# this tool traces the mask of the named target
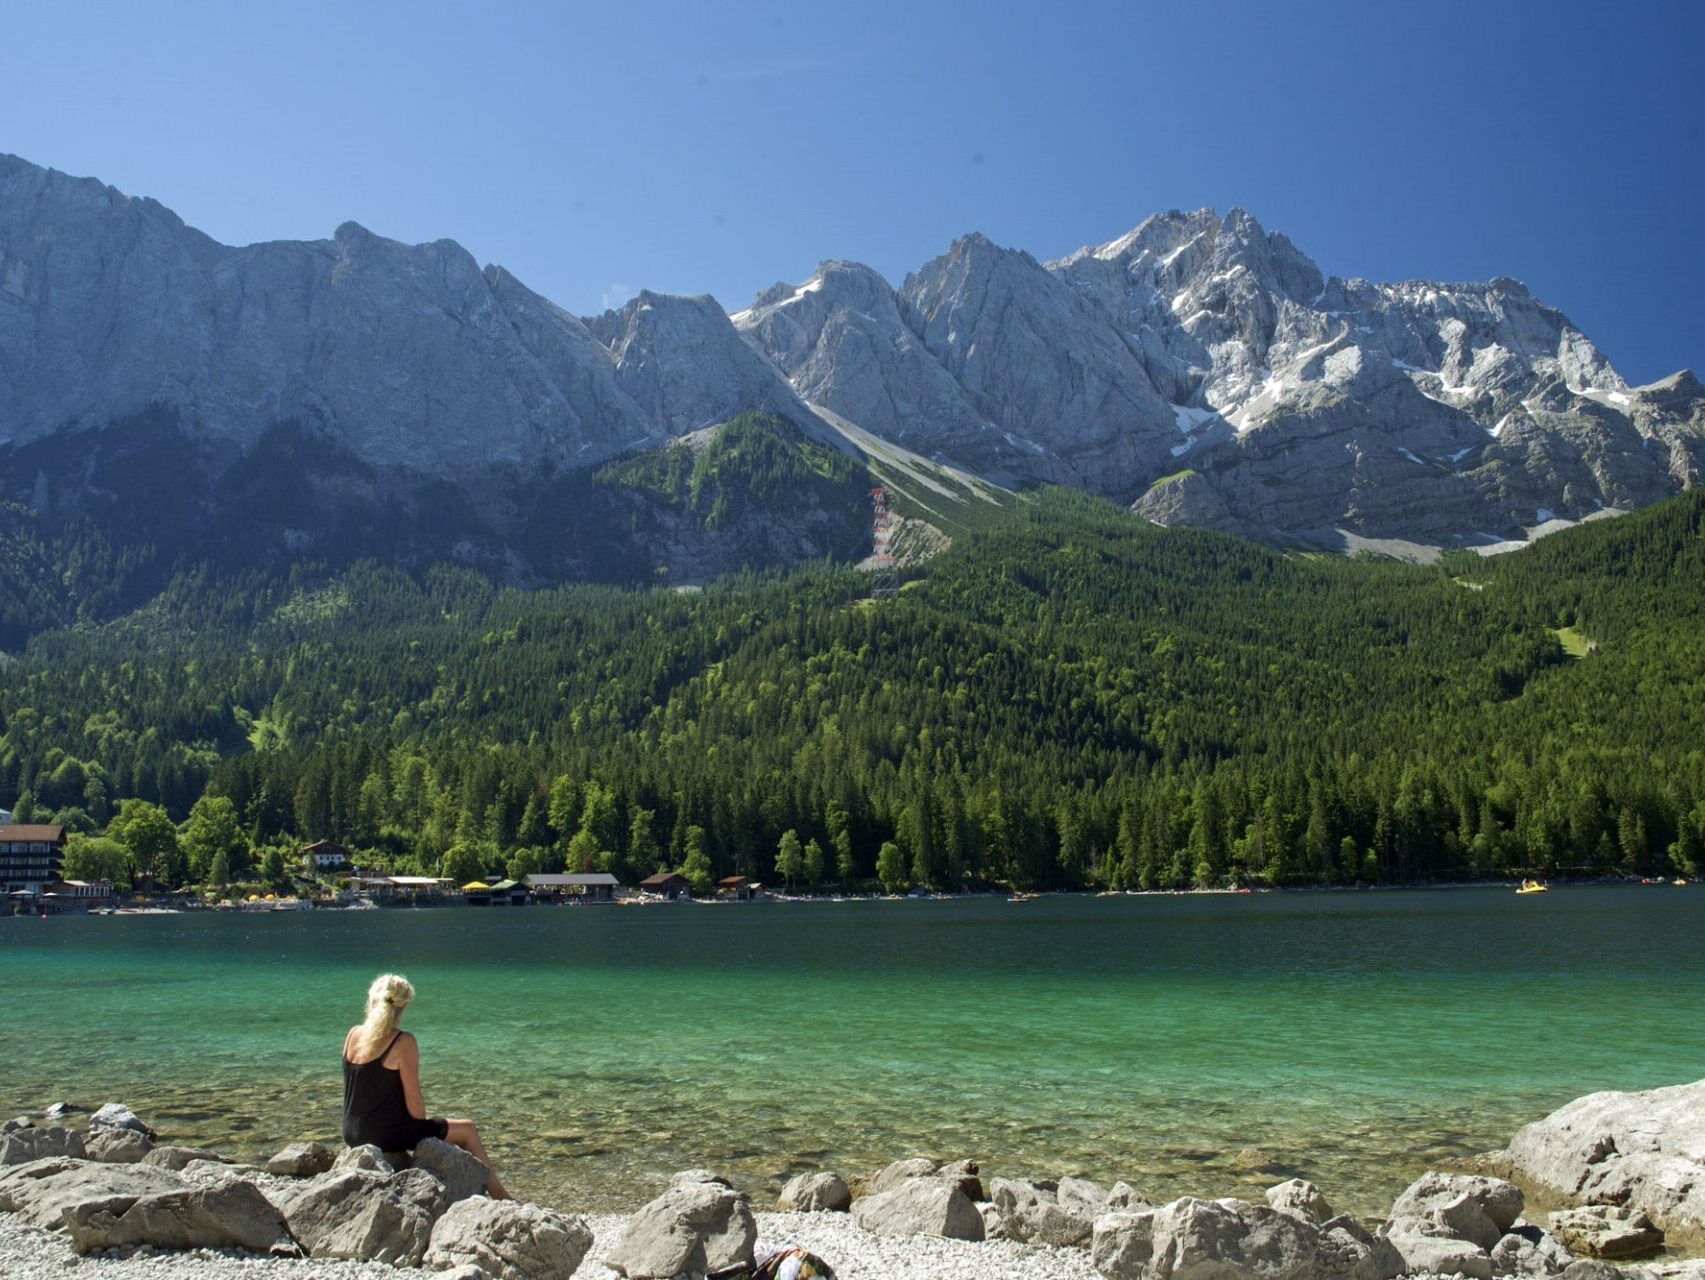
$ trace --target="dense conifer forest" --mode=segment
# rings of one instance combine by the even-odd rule
[[[296,844],[331,837],[361,852],[364,866],[453,875],[606,868],[629,880],[667,866],[700,883],[737,871],[777,884],[1160,888],[1406,882],[1535,874],[1691,875],[1705,858],[1705,494],[1691,493],[1623,519],[1594,522],[1504,557],[1451,554],[1438,566],[1295,555],[1214,533],[1159,529],[1079,493],[1042,491],[911,573],[896,599],[869,601],[867,577],[842,562],[723,578],[699,591],[585,585],[522,593],[443,564],[413,575],[369,562],[275,573],[180,568],[156,599],[109,622],[60,625],[53,582],[112,569],[113,552],[94,542],[69,566],[0,521],[13,615],[40,608],[56,624],[0,663],[0,805],[77,830],[72,870],[193,883],[281,879]],[[621,479],[699,495],[689,459]]]

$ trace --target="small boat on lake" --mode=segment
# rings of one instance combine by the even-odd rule
[[[1536,880],[1524,880],[1516,892],[1520,894],[1544,893],[1549,891],[1549,886]]]

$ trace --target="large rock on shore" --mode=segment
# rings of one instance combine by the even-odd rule
[[[933,1160],[918,1157],[894,1161],[875,1174],[862,1180],[859,1190],[862,1195],[876,1195],[893,1189],[907,1179],[934,1175],[939,1167]]]
[[[974,1202],[951,1180],[935,1176],[905,1177],[891,1188],[855,1201],[852,1210],[855,1220],[864,1229],[881,1235],[929,1235],[981,1242],[985,1237],[984,1221]]]
[[[420,1142],[413,1152],[412,1167],[424,1170],[436,1177],[445,1187],[447,1205],[485,1194],[490,1178],[490,1170],[468,1151],[442,1140],[429,1138]]]
[[[1705,1079],[1694,1083],[1641,1092],[1598,1092],[1578,1099],[1518,1131],[1501,1157],[1512,1174],[1587,1203],[1613,1204],[1644,1211],[1665,1230],[1692,1234],[1705,1232]]]
[[[83,1158],[86,1154],[84,1139],[78,1131],[60,1127],[39,1127],[31,1125],[0,1136],[0,1166],[22,1165],[37,1160],[58,1157]]]
[[[270,1157],[262,1166],[266,1172],[275,1176],[296,1177],[314,1177],[329,1171],[333,1166],[335,1157],[332,1151],[322,1143],[311,1141],[289,1144]]]
[[[567,1215],[535,1205],[511,1201],[493,1201],[480,1196],[453,1203],[433,1227],[425,1263],[440,1270],[470,1264],[501,1280],[569,1280],[593,1245],[593,1234],[584,1217]]]
[[[1316,1241],[1316,1280],[1390,1280],[1405,1273],[1406,1266],[1403,1257],[1388,1238],[1371,1233],[1349,1214],[1333,1216],[1321,1224]]]
[[[396,1171],[381,1149],[375,1145],[367,1144],[360,1146],[346,1148],[337,1154],[333,1162],[333,1169],[339,1171],[355,1169],[388,1174]]]
[[[1428,1172],[1411,1184],[1394,1203],[1385,1229],[1388,1236],[1415,1235],[1467,1241],[1484,1250],[1493,1249],[1521,1215],[1525,1200],[1520,1188],[1505,1180],[1477,1175],[1457,1175]]]
[[[166,1249],[237,1248],[263,1253],[282,1245],[294,1253],[290,1233],[281,1214],[251,1182],[232,1181],[216,1187],[172,1190],[139,1197],[121,1211],[97,1202],[85,1202],[67,1211],[64,1224],[79,1254],[118,1246],[145,1245]]]
[[[1298,1178],[1294,1178],[1267,1189],[1265,1197],[1270,1206],[1282,1212],[1291,1213],[1317,1225],[1327,1221],[1335,1216],[1333,1209],[1315,1184]]]
[[[1490,1253],[1471,1242],[1441,1235],[1395,1234],[1388,1237],[1389,1241],[1402,1257],[1405,1272],[1414,1274],[1466,1276],[1471,1280],[1492,1280],[1493,1272]]]
[[[197,1161],[230,1164],[230,1159],[222,1154],[211,1150],[183,1146],[155,1146],[142,1157],[141,1163],[151,1166],[166,1168],[175,1171],[181,1171],[191,1163]]]
[[[1109,1207],[1110,1192],[1097,1184],[1084,1179],[1068,1178],[1055,1182],[996,1178],[990,1182],[991,1205],[985,1215],[985,1228],[991,1236],[1024,1242],[1060,1246],[1084,1246],[1090,1243],[1096,1218]]]
[[[1664,1236],[1644,1211],[1603,1205],[1593,1205],[1551,1213],[1550,1228],[1574,1250],[1598,1258],[1613,1260],[1639,1257],[1656,1251],[1664,1243]]]
[[[1318,1232],[1309,1222],[1267,1206],[1232,1199],[1206,1201],[1185,1196],[1158,1209],[1107,1213],[1095,1222],[1091,1261],[1108,1280],[1313,1280],[1318,1252]]]
[[[143,1121],[126,1105],[114,1102],[105,1104],[90,1115],[90,1129],[110,1128],[131,1130],[151,1139],[158,1137],[155,1130]]]
[[[392,1175],[354,1169],[334,1170],[281,1194],[276,1202],[295,1237],[312,1257],[384,1262],[401,1266],[419,1266],[429,1244],[432,1228],[444,1206],[444,1187],[424,1170],[408,1170]]]
[[[127,1128],[101,1127],[91,1129],[84,1140],[87,1158],[106,1163],[125,1164],[138,1162],[153,1149],[154,1141],[141,1132]]]
[[[190,1189],[190,1184],[172,1171],[141,1165],[107,1165],[70,1158],[45,1159],[0,1170],[0,1210],[16,1214],[27,1224],[47,1228],[63,1228],[72,1211],[101,1209],[120,1215],[138,1200],[146,1196]]]
[[[1491,1177],[1428,1172],[1411,1184],[1395,1201],[1383,1231],[1411,1273],[1463,1274],[1476,1280],[1489,1280],[1494,1273],[1491,1254],[1518,1219],[1524,1206],[1523,1192],[1512,1183]]]
[[[778,1212],[847,1212],[851,1206],[851,1193],[846,1181],[837,1174],[830,1172],[798,1174],[785,1185],[778,1199]]]
[[[1560,1275],[1578,1260],[1563,1241],[1551,1233],[1532,1224],[1518,1222],[1491,1252],[1492,1268],[1495,1276],[1549,1277]]]
[[[753,1261],[757,1227],[745,1196],[719,1181],[684,1181],[675,1184],[630,1217],[624,1236],[611,1252],[605,1265],[631,1280],[659,1280],[686,1272],[707,1273]]]

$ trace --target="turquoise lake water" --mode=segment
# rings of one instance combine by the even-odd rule
[[[979,1158],[986,1173],[1126,1179],[1152,1195],[1250,1193],[1294,1173],[1313,1178],[1341,1208],[1378,1213],[1418,1171],[1500,1145],[1517,1126],[1586,1091],[1671,1084],[1705,1077],[1705,888],[1601,887],[1522,897],[1507,890],[929,901],[89,917],[0,920],[0,1109],[125,1100],[176,1140],[259,1154],[297,1137],[337,1137],[340,1041],[376,971],[403,971],[419,992],[403,1024],[420,1036],[427,1107],[480,1121],[499,1167],[518,1192],[575,1209],[629,1208],[680,1167],[722,1168],[759,1196],[803,1168],[863,1171],[905,1155]]]

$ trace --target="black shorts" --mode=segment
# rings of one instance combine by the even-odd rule
[[[411,1151],[422,1141],[428,1138],[446,1140],[449,1120],[442,1118],[417,1119],[409,1115],[398,1122],[365,1128],[352,1135],[346,1134],[345,1139],[349,1146],[372,1144],[387,1152]]]

